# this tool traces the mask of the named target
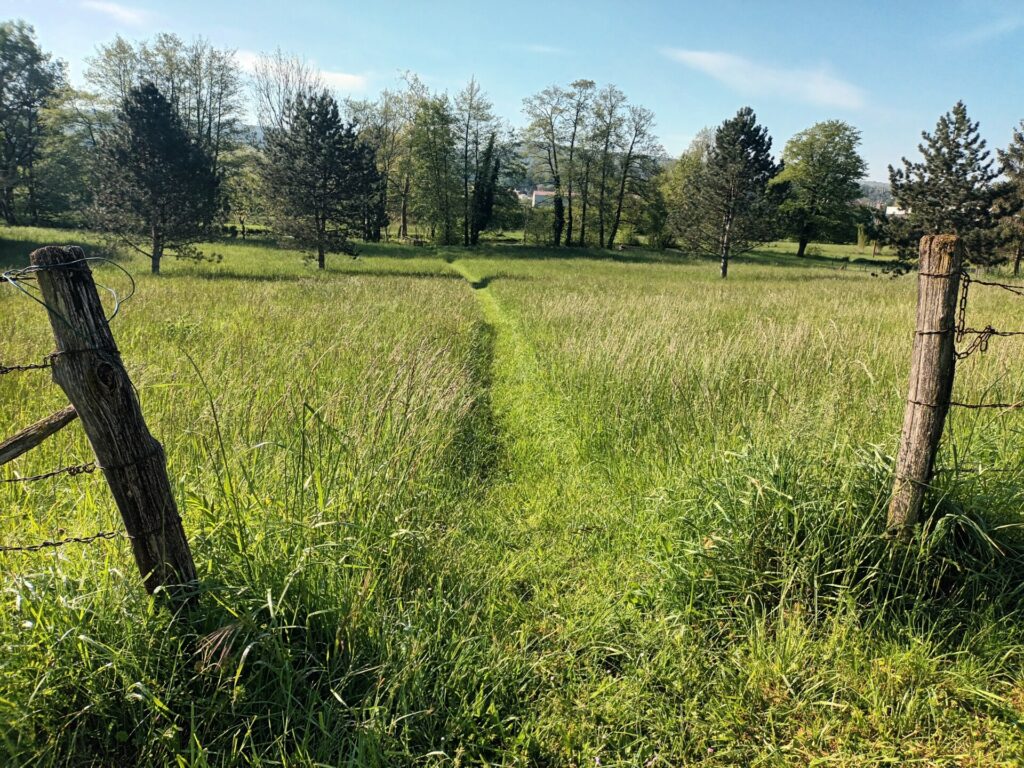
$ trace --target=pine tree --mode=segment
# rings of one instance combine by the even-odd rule
[[[111,135],[102,148],[103,160],[99,165],[101,176],[96,198],[96,212],[99,225],[151,259],[151,272],[158,274],[165,250],[173,250],[178,257],[203,258],[191,244],[209,235],[209,226],[219,211],[220,181],[209,153],[193,140],[170,103],[151,82],[129,90]]]
[[[970,120],[964,102],[959,102],[939,119],[934,133],[922,132],[924,142],[918,146],[923,160],[913,163],[904,157],[902,170],[889,166],[890,186],[897,205],[906,211],[910,226],[926,234],[958,234],[966,240],[970,260],[981,263],[991,263],[993,251],[993,209],[996,191],[993,183],[999,174],[993,168],[993,161],[978,130],[979,124]]]
[[[1011,246],[1013,254],[1013,275],[1019,275],[1024,255],[1024,222],[1021,212],[1024,207],[1024,121],[1014,130],[1011,142],[1005,150],[998,150],[997,153],[1006,182],[1000,187],[996,207],[999,217],[999,229],[1002,240]]]
[[[280,127],[270,129],[266,135],[266,160],[263,170],[263,182],[275,229],[282,234],[291,237],[302,248],[315,251],[319,268],[324,270],[326,253],[355,253],[350,234],[364,232],[367,199],[376,196],[375,182],[377,178],[374,161],[366,155],[373,150],[359,142],[353,126],[343,123],[336,100],[324,91],[314,95],[299,94],[288,106]]]
[[[779,187],[769,190],[769,183],[783,167],[771,157],[772,141],[766,128],[758,125],[755,113],[747,106],[717,129],[712,143],[699,167],[691,174],[681,203],[684,209],[677,219],[685,223],[680,235],[685,245],[694,252],[719,258],[721,278],[727,277],[730,259],[735,255],[750,250],[774,236]]]

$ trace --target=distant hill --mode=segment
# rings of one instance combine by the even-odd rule
[[[860,184],[862,196],[859,201],[864,204],[874,206],[885,206],[892,204],[892,197],[889,184],[885,182],[869,181],[865,181]]]

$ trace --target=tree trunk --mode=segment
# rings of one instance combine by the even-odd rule
[[[798,241],[798,250],[796,256],[799,258],[803,258],[809,241],[808,236],[801,234]]]
[[[581,191],[581,196],[582,200],[579,238],[578,242],[580,247],[584,247],[586,243],[585,236],[587,217],[588,198],[589,190],[590,162],[588,158],[585,168]]]
[[[160,231],[155,225],[152,229],[151,254],[151,273],[155,275],[160,274],[160,264],[162,257],[164,246]]]
[[[30,223],[34,226],[38,225],[39,221],[39,217],[38,204],[36,192],[36,186],[33,166],[29,166],[28,170],[27,189]]]
[[[400,223],[399,238],[408,238],[408,202],[410,190],[410,178],[407,174],[404,179],[400,217]]]
[[[14,203],[14,188],[6,185],[3,189],[2,199],[1,199],[4,219],[7,224],[13,226],[17,224]]]
[[[727,277],[731,246],[731,228],[732,220],[730,215],[725,219],[721,241],[721,254],[720,275],[723,280]]]
[[[1013,274],[1015,277],[1019,276],[1022,260],[1024,260],[1024,239],[1019,239],[1016,246],[1015,256],[1013,270]]]

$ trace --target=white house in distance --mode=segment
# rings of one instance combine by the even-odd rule
[[[890,205],[886,207],[885,212],[886,217],[905,217],[908,213],[908,211],[897,206]]]
[[[532,191],[531,203],[533,208],[552,206],[554,202],[555,192],[552,190],[546,190],[537,188]]]

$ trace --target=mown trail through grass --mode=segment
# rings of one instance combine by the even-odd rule
[[[491,403],[501,446],[501,464],[478,509],[478,525],[464,532],[483,569],[493,572],[495,601],[502,603],[503,632],[529,657],[534,676],[536,702],[518,748],[536,757],[555,754],[587,762],[609,755],[642,761],[655,755],[650,731],[665,723],[649,716],[652,709],[670,710],[650,684],[649,656],[674,651],[664,624],[647,620],[638,606],[638,593],[655,578],[649,552],[659,535],[657,518],[647,501],[627,495],[608,480],[608,468],[587,458],[577,426],[566,416],[571,411],[540,362],[520,318],[501,303],[490,286],[497,277],[489,266],[456,261],[450,266],[472,287],[485,322],[494,329]],[[660,733],[663,748],[681,734]]]

